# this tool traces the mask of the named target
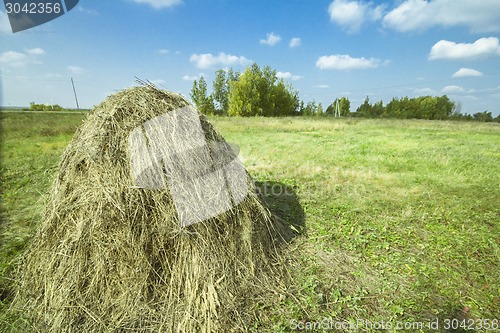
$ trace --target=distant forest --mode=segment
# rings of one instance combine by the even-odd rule
[[[277,72],[268,66],[261,68],[255,63],[241,73],[231,70],[224,70],[220,69],[215,72],[215,78],[212,84],[212,94],[208,93],[207,81],[203,77],[194,81],[190,94],[192,100],[200,112],[210,115],[233,116],[261,116],[268,117],[283,116],[352,117],[445,120],[471,120],[487,122],[500,122],[500,114],[494,119],[491,112],[485,111],[472,114],[462,113],[460,104],[449,99],[447,95],[439,96],[423,96],[415,98],[404,97],[400,98],[394,98],[388,103],[384,105],[383,101],[371,103],[368,97],[354,112],[351,111],[350,102],[347,97],[336,98],[325,109],[322,104],[314,101],[305,102],[299,98],[298,92],[294,89],[292,85],[277,77]]]

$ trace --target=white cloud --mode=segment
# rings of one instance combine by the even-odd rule
[[[500,31],[500,1],[496,0],[482,0],[478,1],[468,0],[406,0],[385,15],[383,22],[385,26],[403,32],[425,30],[437,26],[451,27],[454,26],[464,26],[475,32],[487,32]]]
[[[330,5],[328,9],[330,16],[330,20],[338,24],[344,28],[350,33],[359,31],[365,22],[373,22],[381,19],[384,11],[385,5],[374,6],[372,2],[355,1],[345,0],[334,0]]]
[[[454,60],[461,59],[470,59],[481,58],[491,56],[496,56],[500,55],[500,50],[499,39],[495,37],[490,37],[488,38],[481,38],[472,43],[457,43],[445,40],[441,40],[432,47],[429,56],[429,60],[446,59],[450,59]]]
[[[250,64],[251,60],[248,59],[243,56],[238,56],[226,54],[222,52],[215,56],[210,53],[204,54],[191,54],[189,61],[195,64],[197,68],[205,69],[216,65],[229,66],[241,65],[242,66]]]
[[[436,93],[437,92],[433,89],[429,88],[418,88],[413,90],[413,93],[419,95],[435,95]]]
[[[146,4],[156,9],[160,9],[168,7],[171,7],[182,3],[182,0],[132,0],[135,2],[141,4]]]
[[[42,55],[46,53],[43,49],[39,48],[33,48],[31,49],[25,49],[25,53],[18,52],[14,51],[7,51],[0,54],[0,64],[3,64],[4,66],[17,67],[22,67],[31,64],[41,64],[42,62],[37,59],[37,56]]]
[[[301,45],[301,38],[295,37],[294,37],[290,40],[289,45],[290,46],[288,47],[293,48],[297,47]]]
[[[276,45],[280,40],[281,42],[281,37],[273,32],[269,33],[267,33],[266,38],[267,39],[262,39],[260,40],[260,44],[264,44],[272,46]]]
[[[441,91],[444,93],[456,93],[465,92],[465,89],[463,87],[455,85],[448,85],[450,86],[445,86]]]
[[[368,59],[363,57],[359,58],[354,58],[348,55],[332,55],[328,56],[321,56],[317,61],[315,66],[321,69],[336,70],[364,69],[375,68],[379,66],[380,60],[372,58]]]
[[[461,68],[451,76],[454,78],[471,77],[479,77],[483,75],[483,73],[479,71],[473,69],[467,68]]]
[[[321,84],[313,86],[316,88],[319,88],[324,89],[329,88],[329,85]]]
[[[6,65],[6,66],[19,67],[25,66],[28,60],[26,54],[13,51],[7,51],[0,54],[0,63]]]
[[[282,72],[278,71],[276,74],[276,77],[279,78],[283,79],[297,81],[295,80],[299,80],[303,77],[298,75],[293,75],[292,73],[288,72]]]
[[[370,11],[369,14],[369,18],[373,21],[377,21],[382,19],[385,13],[386,9],[386,5],[384,4],[377,6]]]
[[[168,54],[171,52],[167,49],[161,49],[157,50],[157,54],[158,53],[163,55]]]
[[[84,71],[81,67],[77,66],[67,66],[67,68],[70,73],[71,74],[78,75],[84,73]]]
[[[31,49],[26,49],[26,53],[30,55],[35,55],[33,56],[39,55],[43,55],[47,53],[42,49],[40,48],[33,48]]]

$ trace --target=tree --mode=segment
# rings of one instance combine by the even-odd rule
[[[207,98],[207,85],[205,80],[203,76],[201,77],[200,78],[198,83],[196,80],[194,80],[192,88],[190,95],[191,98],[196,107],[201,111],[201,109]]]
[[[272,116],[292,116],[296,115],[299,107],[298,94],[297,92],[293,91],[291,87],[286,85],[281,78],[276,85],[272,87],[272,109],[273,111]]]
[[[37,104],[34,102],[30,102],[30,106],[28,110],[33,111],[61,111],[65,109],[60,106],[61,105],[55,104],[52,105],[48,104]]]
[[[426,119],[436,119],[437,113],[437,99],[433,97],[429,96],[428,96],[421,98],[420,104],[421,112],[421,118]]]
[[[294,90],[293,89],[291,85],[289,90],[293,96],[294,103],[293,112],[291,112],[291,115],[295,116],[299,116],[302,115],[301,112],[301,107],[303,106],[303,102],[300,100],[298,91]]]
[[[482,111],[484,112],[478,112],[473,115],[474,119],[478,121],[485,122],[492,122],[493,120],[492,113],[487,111]]]
[[[304,116],[313,116],[315,113],[317,109],[317,106],[315,100],[308,102],[304,108],[303,113]]]
[[[364,117],[370,117],[372,114],[372,107],[369,101],[369,97],[367,96],[364,101],[364,103],[357,108],[356,113],[357,113]]]
[[[436,114],[435,119],[440,119],[438,120],[446,119],[452,114],[454,106],[454,103],[449,99],[447,95],[443,95],[443,96],[437,98],[436,109]]]
[[[390,102],[386,104],[382,117],[386,118],[391,117],[395,114],[395,110],[397,109],[399,101],[396,97],[392,98]]]
[[[276,71],[272,69],[268,66],[265,66],[261,72],[260,69],[255,63],[254,65],[259,69],[256,73],[260,72],[259,89],[260,99],[260,103],[261,115],[266,116],[275,116],[276,112],[274,103],[273,98],[273,92],[275,89],[275,84],[277,80]]]
[[[218,111],[215,106],[214,101],[212,94],[210,94],[205,100],[203,104],[201,112],[208,115],[219,115]]]
[[[316,109],[315,114],[317,116],[324,116],[323,108],[321,103],[319,103]]]
[[[227,73],[227,81],[228,87],[230,90],[230,86],[232,82],[236,82],[239,78],[241,73],[233,71],[232,67],[231,69],[230,67]]]
[[[229,109],[228,114],[231,116],[253,116],[261,114],[261,108],[259,88],[259,82],[260,70],[256,71],[256,68],[252,65],[253,69],[249,67],[242,73],[237,81],[232,82],[230,87],[229,102]]]
[[[452,101],[445,95],[440,97],[422,96],[415,98],[404,97],[399,99],[394,97],[384,108],[382,100],[372,105],[370,105],[368,97],[367,97],[362,105],[358,108],[356,113],[360,116],[367,117],[382,117],[407,119],[411,118],[424,119],[449,119],[454,112],[453,118],[457,119],[459,117],[464,118],[464,116],[459,116],[461,107]]]
[[[341,97],[340,99],[338,98],[328,106],[325,112],[326,115],[333,116],[335,115],[335,113],[337,102],[339,105],[340,115],[343,116],[350,116],[350,103],[349,99],[345,97]]]
[[[216,71],[216,75],[213,84],[213,100],[218,104],[214,107],[216,111],[216,114],[223,115],[227,115],[229,107],[229,89],[228,78],[225,71],[221,69]]]
[[[380,117],[383,115],[384,111],[383,101],[381,99],[380,101],[374,104],[371,108],[371,116],[379,118]]]
[[[337,99],[329,105],[326,109],[325,111],[325,115],[330,116],[334,116],[335,112],[336,104]]]
[[[410,99],[406,96],[399,100],[399,107],[396,111],[398,112],[395,115],[396,118],[406,119],[411,117],[410,103]]]
[[[340,110],[340,115],[343,116],[349,116],[350,114],[350,100],[346,97],[341,97],[340,101],[339,99],[340,106],[339,104]]]
[[[295,115],[299,106],[298,95],[291,87],[286,85],[283,80],[277,80],[276,71],[267,66],[262,69],[255,63],[250,67],[246,68],[244,72],[239,77],[237,81],[232,81],[229,86],[229,105],[228,115],[251,116],[274,116]]]
[[[193,86],[190,95],[193,102],[197,108],[201,113],[211,115],[216,114],[216,110],[212,94],[207,96],[207,87],[206,80],[202,76],[197,83],[196,79],[193,83]]]

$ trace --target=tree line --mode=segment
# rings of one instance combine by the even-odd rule
[[[492,117],[491,112],[479,112],[473,115],[462,114],[460,104],[450,100],[448,96],[430,96],[394,98],[388,103],[384,105],[382,100],[371,104],[368,96],[355,112],[351,112],[351,103],[347,97],[336,98],[325,110],[322,104],[313,100],[306,103],[300,99],[298,93],[292,85],[277,77],[277,71],[267,66],[261,68],[255,63],[245,69],[242,74],[231,69],[227,71],[220,69],[215,72],[215,78],[212,84],[212,91],[209,95],[206,79],[202,77],[194,81],[190,94],[192,101],[201,113],[210,115],[233,116],[263,116],[267,117],[284,116],[330,116],[380,118],[418,119],[444,120],[448,119],[463,120],[496,121],[500,122],[500,115],[495,118]]]
[[[351,113],[352,116],[375,118],[423,119],[436,120],[471,120],[487,122],[500,122],[500,115],[493,119],[492,113],[487,111],[479,112],[472,115],[465,113],[461,113],[461,105],[451,100],[445,95],[437,97],[433,96],[422,96],[415,98],[410,98],[406,97],[400,98],[394,98],[384,106],[382,101],[371,104],[367,96],[363,104],[358,107],[355,113]]]
[[[446,95],[438,97],[428,96],[423,96],[415,98],[410,98],[406,97],[402,98],[394,98],[384,106],[382,101],[370,104],[368,96],[362,105],[360,105],[356,111],[357,115],[361,117],[378,118],[396,118],[407,119],[411,118],[420,119],[442,120],[450,117],[452,113],[457,111],[457,104],[449,99]]]
[[[38,104],[34,102],[30,102],[30,105],[28,109],[24,109],[24,110],[29,111],[62,111],[65,109],[57,104],[52,105],[46,104]]]

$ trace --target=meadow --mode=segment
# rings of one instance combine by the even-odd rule
[[[241,147],[240,158],[263,191],[263,196],[273,211],[292,224],[300,234],[290,243],[291,260],[288,267],[294,282],[268,303],[258,304],[260,316],[250,326],[256,332],[288,332],[307,328],[309,324],[327,319],[323,324],[355,323],[347,331],[373,331],[383,323],[393,325],[388,331],[396,331],[396,324],[407,331],[429,331],[428,323],[439,321],[439,331],[466,331],[453,323],[465,323],[477,331],[487,331],[485,322],[500,328],[500,163],[500,125],[491,123],[413,120],[305,118],[248,118],[210,117],[211,121],[228,141]],[[0,114],[2,125],[2,194],[0,236],[0,332],[22,332],[28,327],[25,319],[9,312],[8,307],[12,297],[11,285],[17,259],[36,230],[61,154],[84,117],[84,113],[55,114],[43,113],[4,112]]]

